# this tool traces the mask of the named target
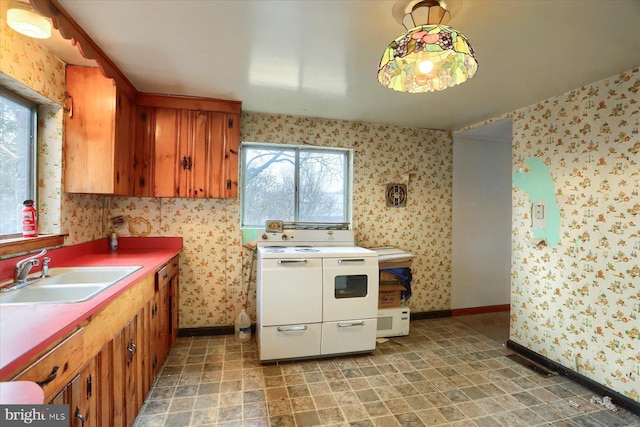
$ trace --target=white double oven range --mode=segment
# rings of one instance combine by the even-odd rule
[[[374,351],[377,325],[378,288],[378,266],[377,253],[354,245],[354,235],[352,230],[285,229],[281,232],[258,231],[257,248],[257,339],[260,362]]]

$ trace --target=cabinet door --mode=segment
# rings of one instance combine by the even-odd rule
[[[155,108],[155,119],[154,150],[154,195],[157,197],[178,197],[180,193],[181,180],[184,170],[182,167],[182,159],[181,154],[186,153],[186,149],[181,146],[185,129],[183,115],[180,110],[168,108]]]
[[[137,379],[141,373],[141,371],[138,354],[138,316],[135,316],[113,340],[113,424],[119,426],[132,426],[138,411],[141,406],[143,397],[139,395]]]
[[[221,197],[228,198],[238,198],[238,183],[239,141],[239,114],[225,114],[225,120],[226,128],[224,141],[223,178],[221,182],[223,186],[221,190]]]
[[[130,195],[133,157],[132,144],[135,128],[134,116],[135,110],[133,102],[122,92],[116,88],[114,80],[106,78],[98,68],[75,66],[66,66],[66,86],[69,96],[67,110],[64,117],[65,137],[64,145],[65,179],[65,191],[73,193],[111,194]]]
[[[155,131],[155,108],[136,106],[136,118],[133,168],[134,172],[132,183],[132,195],[141,197],[150,197],[154,195],[154,178],[153,169],[154,165]]]
[[[114,165],[114,194],[125,195],[133,195],[133,178],[135,138],[136,108],[132,100],[122,90],[116,90],[115,136],[113,157]]]

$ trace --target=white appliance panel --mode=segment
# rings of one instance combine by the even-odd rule
[[[313,324],[301,324],[274,326],[266,326],[260,327],[258,332],[259,356],[261,361],[315,356],[320,354],[321,337],[322,331],[320,322]]]
[[[375,349],[376,337],[377,319],[358,319],[346,321],[326,322],[322,323],[322,344],[321,349],[323,355],[357,352],[371,351]]]
[[[379,280],[377,257],[323,258],[323,302],[322,317],[324,321],[335,321],[366,318],[377,318],[377,312]],[[352,283],[352,276],[366,276],[366,287],[364,296],[358,283],[354,283],[355,293],[348,290],[344,294],[345,278]]]
[[[409,335],[410,323],[410,309],[407,307],[394,307],[392,308],[378,309],[377,328],[377,337],[385,337],[404,336]]]
[[[297,323],[313,323],[322,321],[322,260],[318,258],[312,259],[297,259],[281,258],[279,259],[262,259],[260,268],[259,309],[262,326],[283,325]]]

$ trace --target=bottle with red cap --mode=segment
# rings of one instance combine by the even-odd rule
[[[24,207],[22,210],[22,217],[23,237],[37,237],[37,226],[36,211],[33,200],[27,200],[23,202]]]

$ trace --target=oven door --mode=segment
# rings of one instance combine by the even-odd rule
[[[268,326],[313,323],[322,321],[322,263],[320,258],[298,259],[286,259],[262,259],[259,266],[258,291],[258,311],[262,326]]]
[[[342,258],[323,258],[323,321],[338,321],[356,319],[376,318],[378,301],[378,266],[377,257],[346,257]]]

